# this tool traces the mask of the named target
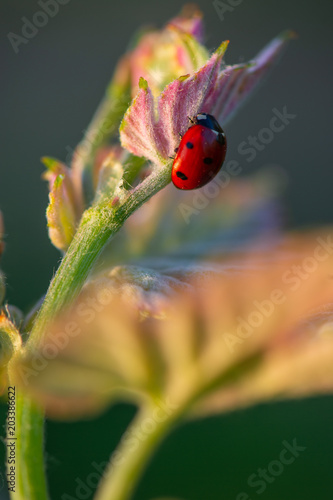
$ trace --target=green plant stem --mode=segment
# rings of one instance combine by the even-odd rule
[[[76,234],[59,268],[50,285],[44,302],[36,319],[25,349],[33,349],[43,338],[46,333],[49,322],[62,310],[70,305],[77,297],[93,266],[105,245],[110,239],[122,226],[127,218],[146,201],[169,183],[171,179],[171,164],[168,163],[145,179],[141,184],[127,195],[121,205],[115,208],[104,204],[94,206],[85,212]],[[43,500],[48,498],[42,457],[43,439],[43,413],[35,407],[28,398],[20,396],[17,402],[17,433],[21,444],[17,448],[17,478],[18,484],[35,485],[26,487],[23,497],[13,494],[12,498],[16,500]],[[31,459],[35,456],[36,460]]]
[[[126,433],[127,439],[122,439],[121,443],[110,459],[109,464],[104,473],[94,500],[129,500],[147,464],[155,450],[164,438],[178,417],[177,413],[172,412],[163,419],[158,419],[154,413],[157,407],[149,405],[140,409]]]
[[[213,391],[215,387],[231,384],[244,376],[244,372],[252,368],[258,363],[258,354],[240,362],[226,371],[224,370],[210,381],[204,384],[191,394],[191,393],[176,405],[169,414],[165,415],[165,420],[156,419],[156,410],[160,409],[157,405],[143,406],[138,412],[136,417],[127,430],[123,439],[115,452],[111,457],[100,484],[94,500],[129,500],[151,456],[173,426],[181,420],[183,416],[189,413],[195,404]]]
[[[15,491],[10,491],[11,498],[17,500],[31,500],[29,499],[47,500],[48,496],[45,476],[43,452],[43,414],[31,400],[24,396],[22,392],[16,390],[16,415],[15,438],[14,442],[8,432],[7,445],[13,442],[15,443]],[[7,470],[9,473],[11,464],[7,463]]]
[[[128,217],[146,201],[169,183],[171,179],[170,163],[159,170],[154,172],[148,177],[135,189],[129,192],[124,202],[115,209],[104,203],[92,207],[85,212],[79,227],[71,244],[56,274],[51,283],[43,304],[34,324],[27,346],[29,348],[40,342],[46,331],[47,325],[51,319],[57,315],[64,307],[68,307],[75,300],[102,250],[108,242],[120,229]]]

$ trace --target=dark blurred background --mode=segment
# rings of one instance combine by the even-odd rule
[[[2,107],[1,132],[0,205],[5,217],[7,248],[1,265],[7,276],[9,301],[23,308],[32,305],[44,292],[59,261],[59,254],[49,243],[46,230],[45,213],[48,190],[41,180],[40,156],[49,155],[65,160],[69,150],[78,143],[106,87],[117,59],[122,55],[134,31],[143,24],[155,24],[160,26],[180,11],[183,2],[172,0],[166,2],[129,0],[119,3],[102,0],[69,0],[37,35],[15,53],[7,37],[9,31],[21,35],[22,17],[30,19],[40,8],[35,0],[2,0],[1,5],[1,56],[3,76],[0,81]],[[226,59],[228,63],[236,63],[253,57],[268,41],[285,28],[293,28],[300,37],[291,43],[281,62],[261,89],[227,128],[230,158],[239,159],[245,173],[251,173],[268,164],[278,165],[286,171],[288,186],[283,200],[287,227],[300,227],[331,223],[333,171],[331,160],[332,141],[328,140],[332,120],[328,111],[332,93],[333,75],[331,67],[333,3],[329,0],[242,1],[220,20],[212,1],[197,1],[204,14],[206,25],[206,45],[213,50],[223,38],[231,40]],[[296,440],[307,449],[260,495],[264,500],[331,499],[333,495],[332,474],[333,452],[333,398],[315,398],[311,400],[263,406],[186,425],[172,434],[159,451],[139,488],[136,500],[171,495],[194,500],[234,500],[244,490],[252,499],[258,495],[246,485],[249,475],[278,457],[284,440]],[[45,434],[52,499],[60,499],[63,492],[75,496],[75,479],[79,476],[84,481],[91,471],[91,462],[105,460],[133,415],[134,408],[118,405],[96,421],[66,424],[49,423]],[[238,144],[268,125],[273,109],[284,107],[297,116],[250,164],[237,151]],[[6,495],[4,485],[0,495]]]

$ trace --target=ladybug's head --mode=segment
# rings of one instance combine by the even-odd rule
[[[206,127],[212,130],[223,133],[223,131],[221,127],[217,121],[214,116],[211,115],[206,113],[198,113],[193,120],[195,124],[201,125]]]

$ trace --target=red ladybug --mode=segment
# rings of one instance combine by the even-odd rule
[[[179,147],[175,150],[176,154],[172,168],[172,181],[176,188],[186,190],[196,189],[202,187],[215,177],[221,168],[225,158],[227,146],[225,134],[216,119],[211,115],[204,113],[199,113],[191,120],[192,124],[182,138]]]

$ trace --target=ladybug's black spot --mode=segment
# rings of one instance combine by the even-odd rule
[[[226,141],[225,139],[225,135],[220,133],[219,132],[217,139],[217,141],[220,143],[218,144],[225,145]]]
[[[203,160],[205,164],[211,164],[213,163],[213,159],[209,157],[205,157],[207,158],[203,158],[205,159]]]
[[[188,180],[188,177],[183,173],[179,171],[176,172],[177,177],[178,177],[182,180]]]
[[[194,147],[193,143],[189,142],[188,143],[187,141],[186,146],[188,149],[193,149]]]

